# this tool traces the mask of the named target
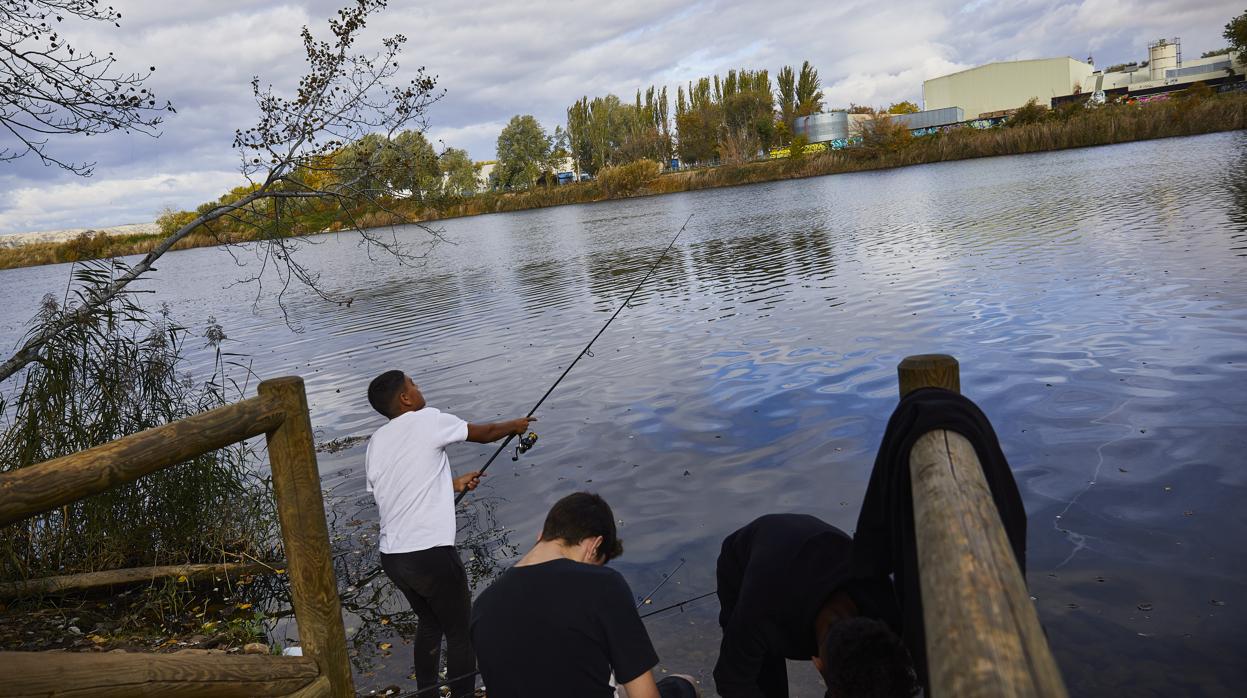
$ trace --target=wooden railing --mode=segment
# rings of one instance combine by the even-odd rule
[[[303,657],[206,655],[96,654],[53,652],[0,652],[0,696],[94,695],[99,696],[173,695],[184,696],[280,696],[349,698],[354,694],[335,575],[332,566],[326,520],[305,391],[301,377],[283,377],[262,382],[255,397],[110,442],[85,451],[0,474],[0,525],[7,525],[137,479],[145,475],[260,434],[265,434],[293,604],[303,652]]]
[[[354,696],[303,380],[288,376],[260,383],[258,396],[51,461],[0,474],[0,525],[8,525],[262,433],[267,439],[276,500],[303,657],[0,652],[0,696],[90,695],[277,696]],[[939,430],[922,435],[909,454],[931,689],[935,698],[974,696],[1065,696],[1066,692],[971,443],[955,432]],[[948,355],[908,356],[898,367],[901,395],[923,386],[960,390],[958,362]]]
[[[921,436],[911,450],[909,459],[930,687],[933,698],[961,697],[1066,696],[1066,691],[973,446],[959,433],[936,429]],[[938,387],[960,392],[959,367],[955,358],[945,355],[908,356],[897,366],[901,396],[921,387]]]

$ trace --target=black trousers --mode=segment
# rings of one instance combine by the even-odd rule
[[[414,646],[414,667],[419,690],[437,685],[442,637],[446,637],[447,653],[447,676],[452,679],[476,671],[476,663],[469,636],[469,625],[471,598],[465,570],[456,550],[450,546],[441,546],[430,549],[396,554],[381,554],[381,564],[384,571],[406,598],[419,620]],[[475,686],[475,676],[470,676],[450,684],[453,698],[471,697]]]

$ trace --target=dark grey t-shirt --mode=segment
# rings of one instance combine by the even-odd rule
[[[617,571],[604,567],[560,559],[544,563],[508,569],[472,605],[471,636],[482,677],[491,698],[521,698],[537,695],[577,698],[611,697],[615,694],[608,681],[613,670],[618,683],[627,683],[651,669],[659,660],[636,610],[629,586]]]

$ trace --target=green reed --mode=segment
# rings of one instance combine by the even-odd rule
[[[132,294],[124,294],[99,313],[57,335],[44,350],[42,358],[11,379],[0,399],[0,471],[9,471],[85,449],[240,399],[249,370],[221,347],[225,332],[212,320],[203,339],[215,352],[213,375],[197,383],[186,370],[184,350],[191,333],[174,322],[166,307],[154,315],[139,305]],[[202,456],[0,530],[0,580],[21,580],[40,576],[159,564],[235,561],[244,556],[275,560],[276,520],[269,480],[256,469],[260,461],[253,444],[241,443]],[[73,311],[88,285],[104,282],[123,267],[118,262],[94,262],[74,271],[74,288],[62,300],[46,295],[29,331],[33,333]],[[241,383],[230,376],[242,372]]]

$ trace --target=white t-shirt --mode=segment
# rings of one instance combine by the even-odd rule
[[[405,413],[391,420],[373,434],[367,447],[365,461],[367,490],[373,494],[378,506],[380,518],[380,552],[389,554],[423,550],[439,546],[454,546],[456,530],[452,474],[444,448],[449,444],[467,441],[468,422],[428,406],[417,411]]]

